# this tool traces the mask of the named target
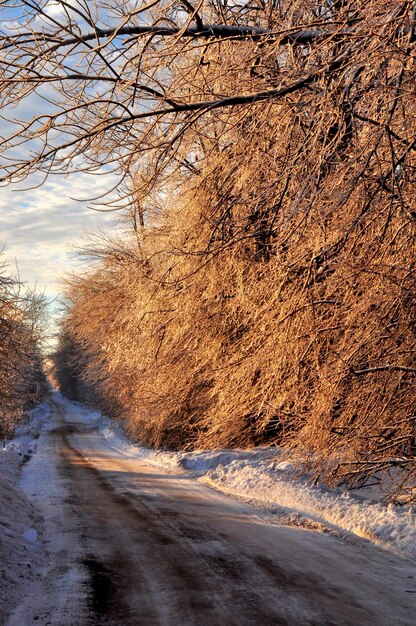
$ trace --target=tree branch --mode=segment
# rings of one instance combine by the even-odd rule
[[[401,371],[405,372],[416,373],[416,368],[407,367],[395,365],[386,365],[380,366],[359,370],[355,370],[352,368],[350,368],[353,374],[357,376],[384,371]]]

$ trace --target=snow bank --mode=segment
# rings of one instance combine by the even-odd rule
[[[240,450],[226,450],[207,451],[184,453],[179,454],[180,459],[180,463],[184,468],[195,471],[205,473],[209,471],[214,470],[220,466],[227,466],[235,461],[244,462],[248,462],[256,464],[260,462],[264,462],[275,458],[277,453],[276,448],[268,448],[263,447],[248,451]]]
[[[168,468],[177,468],[180,464],[177,453],[156,450],[143,447],[132,443],[124,434],[120,426],[116,426],[109,419],[108,422],[101,425],[100,430],[107,441],[113,448],[136,459],[152,465]]]
[[[291,463],[282,459],[282,452],[276,448],[263,447],[252,450],[230,450],[183,452],[170,452],[146,448],[131,442],[123,432],[121,427],[113,421],[79,406],[79,417],[89,424],[94,423],[112,448],[142,462],[170,469],[181,467],[194,473],[198,479],[235,497],[241,497],[262,508],[288,514],[287,520],[299,520],[303,515],[317,524],[304,524],[312,528],[324,524],[336,529],[367,539],[387,549],[411,556],[416,556],[416,517],[414,507],[387,505],[369,500],[362,495],[353,495],[348,491],[329,490],[322,486],[313,486],[306,477],[296,476]]]
[[[33,411],[29,420],[21,423],[16,430],[15,438],[9,441],[0,450],[0,576],[1,582],[0,605],[0,615],[4,619],[21,597],[25,588],[40,577],[45,556],[44,548],[39,538],[42,532],[42,520],[19,486],[22,467],[29,459],[36,449],[38,437],[50,413],[47,403],[42,403]]]
[[[291,465],[287,463],[270,463],[234,460],[226,465],[220,465],[216,469],[207,471],[203,479],[208,483],[231,494],[248,498],[264,504],[269,508],[276,505],[298,513],[369,540],[391,550],[409,555],[416,556],[416,519],[414,507],[408,506],[402,507],[371,502],[337,490],[329,491],[321,487],[313,486],[303,477],[294,477]]]

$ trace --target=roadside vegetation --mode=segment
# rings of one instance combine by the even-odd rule
[[[0,255],[0,438],[4,439],[10,436],[19,420],[23,417],[26,410],[40,401],[46,387],[46,379],[43,369],[43,362],[41,346],[44,318],[44,305],[43,298],[24,289],[17,279],[10,275],[6,264]]]
[[[49,15],[46,7],[25,2],[25,27],[5,36],[5,99],[11,103],[48,90],[46,112],[19,127],[19,140],[37,148],[26,158],[9,162],[4,180],[20,180],[34,172],[100,171],[105,166],[120,174],[120,183],[107,205],[119,209],[126,226],[122,240],[95,240],[86,245],[90,268],[69,279],[55,372],[65,393],[91,402],[122,421],[132,437],[147,444],[173,448],[240,446],[274,443],[302,456],[308,469],[332,483],[360,484],[393,469],[401,478],[400,492],[411,498],[416,469],[415,416],[415,351],[416,101],[415,80],[416,9],[414,1],[370,0],[254,0],[250,3],[161,1],[132,6],[103,0],[92,7],[81,5],[73,12],[61,2],[63,26]],[[6,154],[17,142],[12,131],[4,143]]]
[[[342,56],[342,72],[330,72],[280,102],[267,102],[203,117],[187,135],[193,154],[192,172],[185,168],[165,176],[159,189],[153,184],[130,211],[131,226],[122,241],[96,241],[87,246],[92,269],[68,281],[68,309],[64,321],[58,362],[63,391],[98,404],[105,412],[122,420],[132,437],[147,444],[175,448],[246,446],[274,442],[302,455],[308,467],[332,483],[371,481],[383,470],[399,466],[402,480],[411,485],[415,470],[415,321],[415,120],[414,61],[407,38],[391,38],[400,21],[383,22],[373,9],[359,25],[359,43],[322,42],[304,58],[304,49],[277,54],[275,43],[246,42],[237,49],[251,59],[256,48],[256,64],[229,63],[236,54],[235,43],[209,48],[199,80],[200,88],[214,82],[220,91],[250,79],[260,86],[280,84],[282,73],[300,73],[302,65],[326,58],[329,65]]]

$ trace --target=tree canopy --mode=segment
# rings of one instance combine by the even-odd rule
[[[379,174],[383,185],[388,185],[415,146],[409,125],[396,122],[403,95],[412,91],[414,65],[415,2],[338,0],[254,0],[249,3],[226,0],[155,0],[148,2],[66,0],[2,0],[0,14],[2,144],[2,181],[23,179],[34,170],[49,173],[112,168],[122,177],[136,177],[135,199],[139,190],[138,176],[154,185],[156,176],[184,167],[191,174],[198,172],[198,163],[210,153],[213,142],[225,149],[228,129],[268,105],[277,116],[282,105],[300,122],[305,138],[304,150],[319,149],[319,160],[328,162],[336,149],[345,154],[354,151],[354,138],[367,132],[371,138],[362,166],[376,157],[381,141],[391,142],[391,163]],[[127,184],[126,200],[132,202],[131,187]]]

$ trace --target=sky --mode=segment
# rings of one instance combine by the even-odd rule
[[[117,228],[117,214],[98,212],[88,208],[88,200],[101,194],[111,186],[111,177],[79,173],[68,177],[58,176],[51,177],[40,187],[30,190],[21,190],[16,184],[0,188],[0,249],[4,249],[4,254],[9,264],[9,271],[16,276],[18,270],[21,281],[31,288],[36,286],[38,292],[44,293],[51,303],[50,308],[52,315],[58,308],[57,298],[62,288],[62,278],[67,272],[82,267],[74,252],[75,246],[82,245],[82,241],[86,239],[88,232],[102,230],[113,233]],[[72,198],[83,199],[78,201]]]
[[[80,262],[74,254],[74,246],[81,246],[88,233],[100,230],[115,232],[118,213],[110,212],[104,213],[88,208],[92,200],[101,196],[115,185],[114,175],[87,174],[82,172],[71,175],[52,175],[39,187],[40,174],[35,174],[22,183],[0,187],[0,246],[9,265],[9,272],[17,276],[30,288],[36,287],[39,292],[44,293],[51,303],[50,310],[53,316],[59,308],[58,297],[62,287],[62,276],[80,266]],[[23,99],[1,107],[0,124],[0,140],[17,131],[16,120],[29,121],[56,111],[51,102],[61,102],[64,96],[55,90],[54,86],[48,84],[37,87],[36,91]],[[23,142],[18,140],[13,147],[0,156],[0,175],[11,160],[27,159],[28,154],[36,151],[37,146],[35,141]],[[22,8],[2,8],[2,31],[12,33],[20,32]],[[62,8],[52,1],[45,4],[46,10],[55,20],[62,16]]]

